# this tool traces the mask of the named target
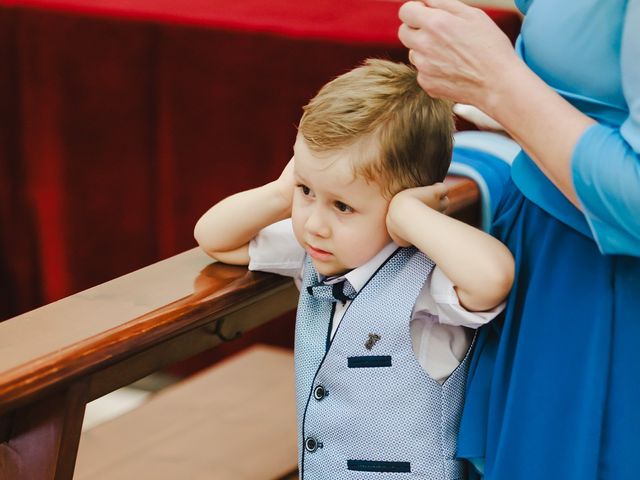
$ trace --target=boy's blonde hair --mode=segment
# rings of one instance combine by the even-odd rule
[[[358,154],[354,156],[354,173],[379,184],[386,195],[391,196],[403,189],[433,184],[443,179],[449,167],[452,152],[454,127],[451,103],[430,97],[417,83],[417,71],[408,65],[377,59],[368,59],[362,65],[338,77],[324,86],[312,100],[304,107],[299,129],[309,149],[316,154],[354,147]]]

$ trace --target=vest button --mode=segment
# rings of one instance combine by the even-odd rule
[[[312,453],[316,451],[318,447],[318,443],[316,439],[313,437],[307,437],[305,441],[305,449],[310,453]]]
[[[313,394],[314,398],[318,401],[322,400],[327,394],[328,393],[322,385],[318,385],[313,389]]]

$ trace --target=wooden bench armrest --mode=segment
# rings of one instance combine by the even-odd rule
[[[0,478],[71,478],[84,410],[86,403],[179,360],[198,353],[295,308],[298,294],[291,280],[276,275],[250,272],[245,268],[216,263],[196,248],[124,276],[0,323]],[[447,179],[450,189],[450,214],[476,225],[479,217],[477,187],[469,180],[453,177]],[[37,456],[29,446],[38,445]],[[54,477],[42,472],[55,471]]]
[[[274,275],[250,272],[244,267],[236,267],[214,262],[197,248],[67,298],[0,323],[0,477],[14,480],[39,479],[72,479],[85,408],[89,401],[130,383],[163,367],[204,350],[294,308],[296,303],[297,292],[291,280]]]
[[[0,323],[0,369],[0,413],[23,403],[57,385],[81,378],[90,378],[89,401],[136,379],[163,366],[203,350],[295,307],[297,292],[290,280],[276,275],[250,272],[245,268],[216,263],[199,249],[196,248],[38,309]],[[161,351],[154,348],[185,336],[188,340],[181,352],[171,352],[179,345],[167,346]],[[131,370],[140,362],[135,356],[143,354],[150,364],[135,376]],[[120,364],[128,365],[124,371],[105,375],[105,370]]]

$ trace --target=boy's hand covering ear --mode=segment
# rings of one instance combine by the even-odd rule
[[[277,186],[277,190],[280,194],[288,207],[290,213],[293,199],[293,195],[296,185],[294,174],[294,157],[292,157],[283,170],[279,178],[274,182]]]
[[[448,192],[448,188],[443,182],[439,182],[432,185],[406,189],[399,192],[392,198],[392,203],[415,199],[426,205],[432,209],[442,213],[445,211],[449,204],[449,200],[447,196]]]
[[[390,236],[395,243],[400,246],[405,247],[412,245],[403,234],[403,226],[419,220],[411,217],[412,205],[420,204],[428,207],[440,213],[445,212],[449,204],[448,189],[443,183],[437,183],[429,186],[412,188],[400,191],[392,199],[390,203],[386,219],[387,228]]]

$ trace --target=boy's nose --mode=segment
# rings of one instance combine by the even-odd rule
[[[311,234],[315,236],[324,237],[328,237],[329,233],[328,225],[323,216],[322,212],[318,208],[314,208],[309,215],[305,224],[305,229]]]

